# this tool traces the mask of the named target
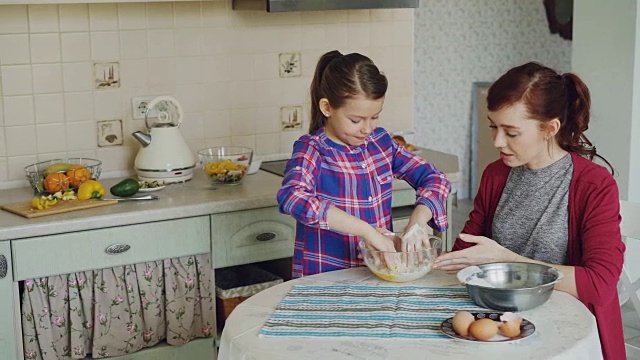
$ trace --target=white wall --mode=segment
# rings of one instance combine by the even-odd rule
[[[131,98],[135,96],[169,94],[178,99],[184,108],[185,118],[180,130],[193,150],[205,147],[232,144],[253,147],[259,155],[290,153],[293,141],[306,132],[308,125],[299,130],[280,130],[280,110],[283,106],[306,105],[309,87],[317,60],[322,53],[335,49],[345,52],[357,51],[369,55],[390,78],[390,87],[382,118],[385,127],[392,131],[413,126],[413,53],[414,9],[407,9],[274,13],[262,11],[233,11],[230,0],[209,1],[43,5],[0,5],[0,188],[27,185],[23,168],[31,163],[67,156],[84,156],[102,160],[104,177],[132,170],[133,160],[139,145],[129,134],[144,127],[143,120],[132,120]],[[95,89],[93,63],[118,62],[121,76],[120,88]],[[99,147],[97,143],[97,121],[122,119],[124,145]],[[300,52],[302,73],[300,77],[279,78],[279,53]]]
[[[606,3],[596,0],[576,2],[574,12],[574,34],[572,58],[572,68],[585,81],[591,92],[592,100],[592,118],[587,135],[596,146],[598,152],[610,161],[618,173],[617,179],[622,199],[629,196],[632,157],[631,146],[633,124],[639,110],[638,93],[637,88],[640,83],[633,81],[638,77],[636,53],[637,49],[636,40],[637,11],[635,1],[623,1]]]
[[[472,83],[477,81],[490,82],[510,68],[529,61],[539,61],[562,72],[570,69],[571,42],[549,32],[543,1],[495,0],[455,1],[447,0],[422,0],[420,9],[416,10],[415,27],[415,115],[416,143],[422,146],[455,154],[458,156],[462,173],[459,196],[465,199],[468,195],[468,187],[470,155],[470,115]]]
[[[573,70],[580,75],[589,87],[592,95],[592,121],[587,135],[596,145],[598,151],[610,161],[618,173],[616,177],[622,199],[640,202],[640,123],[640,29],[639,25],[640,11],[636,0],[609,2],[603,2],[599,0],[581,0],[574,3],[574,21],[572,63]],[[637,260],[637,255],[640,251],[640,246],[634,243],[629,243],[626,254],[626,265],[632,274],[640,274],[640,264]]]

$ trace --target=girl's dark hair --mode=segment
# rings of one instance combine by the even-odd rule
[[[524,103],[528,114],[531,118],[539,121],[544,124],[556,118],[560,120],[561,126],[556,137],[560,147],[569,152],[574,152],[591,160],[597,157],[603,160],[610,168],[613,174],[613,168],[609,162],[597,153],[595,148],[584,133],[588,128],[591,102],[589,90],[583,81],[576,75],[572,73],[558,74],[555,70],[534,62],[530,62],[511,69],[490,86],[487,98],[488,110],[493,112],[512,105],[520,101]]]
[[[372,100],[376,100],[384,97],[388,86],[387,78],[368,57],[357,53],[344,55],[335,50],[322,55],[317,64],[313,80],[310,88],[311,106],[309,134],[314,132],[325,125],[326,119],[319,107],[319,101],[323,98],[327,99],[332,108],[339,108],[343,106],[347,99],[360,95]]]

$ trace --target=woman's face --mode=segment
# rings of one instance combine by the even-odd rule
[[[548,141],[545,140],[546,133],[542,130],[540,121],[529,118],[525,106],[522,102],[518,102],[510,106],[505,107],[497,111],[488,113],[493,141],[494,146],[499,150],[501,158],[506,165],[510,167],[515,167],[523,165],[531,169],[536,169],[544,167],[548,165],[552,162],[549,152]]]
[[[375,100],[368,99],[359,95],[347,100],[343,106],[339,108],[333,108],[327,103],[320,102],[320,108],[328,117],[325,126],[325,131],[328,137],[334,141],[344,145],[353,146],[357,146],[362,145],[372,131],[377,127],[377,121],[383,107],[385,97]]]

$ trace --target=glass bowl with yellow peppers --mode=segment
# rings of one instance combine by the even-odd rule
[[[212,147],[203,149],[198,151],[198,157],[204,171],[210,178],[214,184],[224,184],[235,185],[240,184],[247,173],[253,157],[253,149],[247,147],[235,146],[223,146],[219,147]]]

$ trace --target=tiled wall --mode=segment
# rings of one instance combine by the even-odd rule
[[[471,129],[470,124],[471,94],[473,82],[491,82],[511,67],[535,60],[562,71],[571,70],[571,42],[549,32],[543,1],[501,0],[452,1],[448,0],[421,0],[421,8],[416,10],[415,31],[415,127],[419,145],[457,155],[462,172],[458,196],[462,198],[468,198]]]
[[[105,176],[118,176],[130,171],[139,145],[129,134],[144,127],[143,120],[132,120],[131,98],[135,96],[168,94],[178,99],[185,111],[185,118],[180,130],[193,150],[209,146],[232,144],[250,146],[262,155],[290,152],[292,143],[307,129],[308,89],[317,59],[324,52],[335,49],[345,52],[359,51],[370,56],[391,79],[381,125],[392,131],[411,129],[413,125],[413,41],[414,9],[277,13],[231,10],[231,0],[196,2],[0,6],[0,188],[25,185],[23,168],[28,164],[63,156],[84,156],[102,159]],[[124,145],[98,146],[98,121],[122,120]],[[302,130],[281,130],[281,107],[304,105]],[[301,75],[297,77],[280,77],[280,53],[300,53]],[[96,89],[96,64],[117,63],[112,73],[120,82]]]

